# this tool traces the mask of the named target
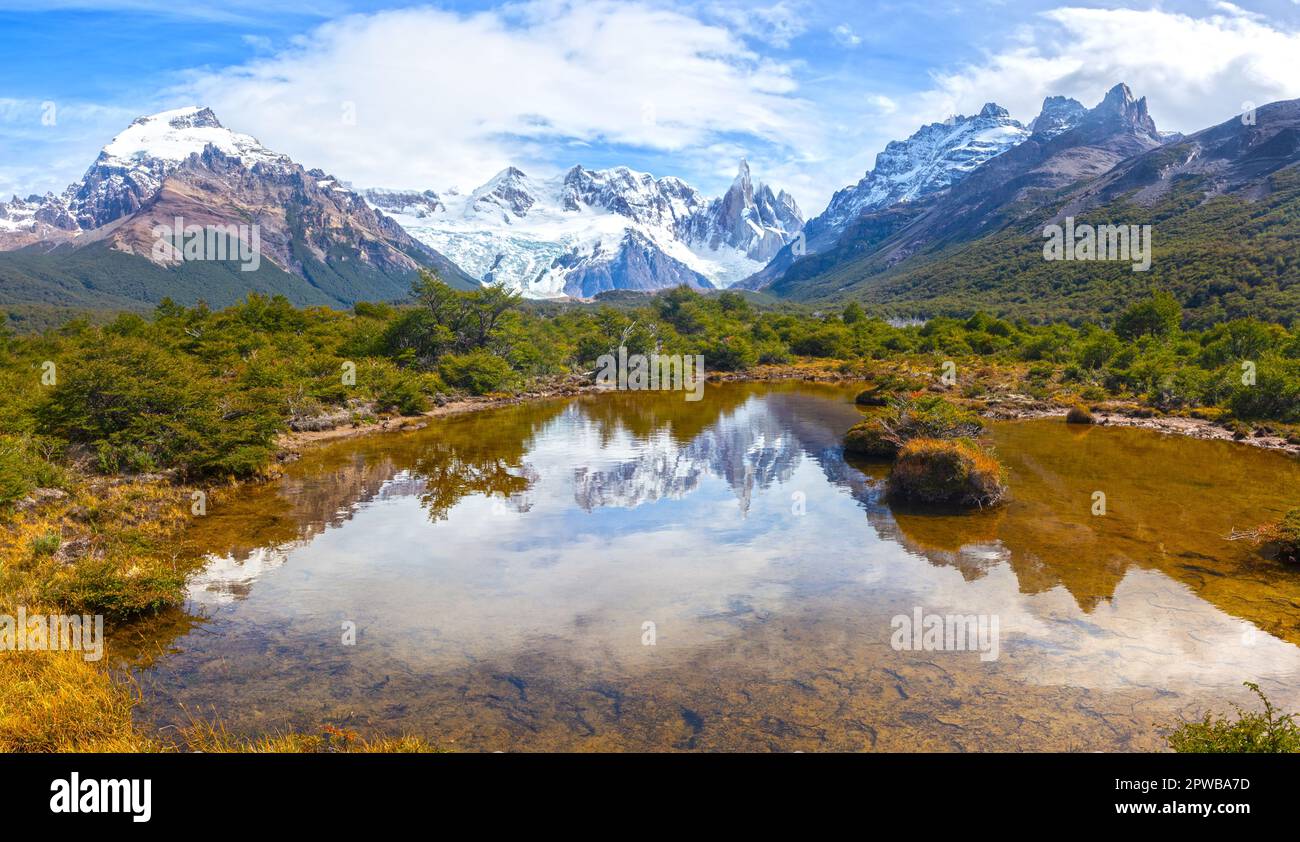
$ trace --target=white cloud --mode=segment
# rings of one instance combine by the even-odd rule
[[[856,35],[851,27],[845,24],[840,24],[833,29],[832,33],[837,43],[845,47],[855,47],[861,44],[862,39]]]
[[[324,24],[279,53],[230,69],[195,75],[177,94],[212,107],[230,127],[252,133],[269,146],[360,185],[427,187],[474,187],[508,164],[546,166],[556,149],[585,144],[620,144],[675,153],[706,148],[722,135],[747,137],[767,148],[803,149],[819,145],[808,103],[798,99],[791,68],[757,55],[732,31],[672,10],[635,3],[540,1],[469,15],[424,8],[351,16]]]
[[[1022,120],[1033,119],[1046,95],[1060,94],[1075,97],[1091,108],[1114,83],[1125,81],[1137,96],[1147,96],[1152,115],[1160,128],[1191,132],[1227,120],[1239,112],[1243,102],[1263,103],[1300,96],[1300,35],[1223,2],[1219,7],[1224,13],[1201,18],[1157,10],[1061,8],[1044,13],[1040,19],[1017,33],[1015,44],[977,64],[935,77],[936,85],[916,99],[919,115],[930,121],[949,113],[971,113],[988,101],[996,101]]]
[[[897,102],[892,98],[882,94],[874,94],[867,97],[867,102],[876,110],[880,113],[887,115],[892,114],[897,111],[899,106]]]
[[[780,0],[769,6],[759,6],[744,2],[738,5],[716,2],[709,5],[705,11],[706,15],[724,22],[729,29],[746,37],[754,39],[774,48],[783,49],[789,47],[792,40],[807,31],[809,15],[805,3],[797,0]]]

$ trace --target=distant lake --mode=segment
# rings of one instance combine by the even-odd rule
[[[1259,559],[1226,534],[1280,515],[1300,486],[1300,463],[1238,444],[1169,437],[1145,430],[1068,426],[1059,420],[996,423],[989,436],[1010,472],[1011,502],[995,510],[958,515],[893,509],[882,497],[887,466],[845,462],[840,437],[861,415],[850,387],[710,383],[702,402],[685,402],[681,394],[618,393],[526,405],[434,421],[423,431],[356,438],[309,451],[278,480],[211,507],[188,537],[208,558],[192,582],[188,607],[127,653],[145,698],[138,716],[161,726],[215,714],[237,733],[340,726],[366,733],[411,733],[456,750],[925,750],[1161,750],[1157,724],[1252,702],[1240,682],[1257,680],[1280,708],[1300,710],[1300,574]],[[896,617],[911,618],[919,613],[997,618],[998,655],[895,647]],[[1097,491],[1105,494],[1106,515],[1092,514]]]

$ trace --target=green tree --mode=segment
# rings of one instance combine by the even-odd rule
[[[1172,294],[1164,291],[1157,291],[1150,298],[1133,304],[1122,313],[1116,322],[1115,331],[1120,338],[1130,340],[1143,336],[1166,337],[1171,335],[1180,327],[1182,316],[1181,306]]]

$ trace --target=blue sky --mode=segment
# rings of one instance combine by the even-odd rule
[[[226,125],[359,186],[471,189],[508,163],[542,176],[578,163],[598,167],[622,164],[661,175],[678,175],[712,194],[724,189],[744,155],[758,178],[791,191],[808,213],[820,210],[832,192],[860,177],[886,142],[953,113],[971,113],[993,99],[1027,122],[1047,94],[1067,94],[1091,106],[1117,80],[1148,97],[1159,127],[1189,131],[1227,119],[1245,103],[1300,96],[1300,5],[1290,0],[1250,2],[1068,3],[1011,0],[934,3],[788,0],[677,2],[458,2],[424,5],[333,0],[304,13],[301,4],[269,0],[192,4],[143,0],[0,2],[0,195],[60,190],[83,172],[99,149],[136,116],[192,103],[210,104]]]

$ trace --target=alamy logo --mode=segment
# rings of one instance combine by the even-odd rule
[[[702,400],[705,376],[703,355],[628,354],[626,347],[620,346],[617,355],[605,354],[598,357],[595,378],[596,384],[624,390],[687,390],[686,401]]]
[[[912,615],[897,615],[891,619],[891,646],[896,651],[979,651],[981,661],[996,661],[999,656],[999,619],[997,615],[952,615],[924,614],[922,607],[915,607]]]
[[[1049,224],[1043,228],[1043,235],[1046,240],[1043,250],[1044,259],[1048,261],[1131,261],[1133,271],[1147,271],[1151,265],[1152,226],[1148,225],[1105,225],[1075,224],[1074,217],[1066,217],[1064,225]]]
[[[79,773],[73,772],[68,779],[55,779],[51,784],[50,810],[54,813],[127,813],[132,815],[133,822],[142,823],[151,819],[151,780],[123,779],[81,779]]]
[[[260,266],[260,228],[258,224],[186,225],[182,217],[175,217],[172,225],[156,225],[152,231],[154,238],[151,255],[154,262],[165,263],[200,261],[239,261],[241,271],[256,271]]]
[[[25,606],[19,606],[17,616],[0,613],[0,651],[82,651],[84,661],[94,662],[103,658],[103,615],[27,615]]]

